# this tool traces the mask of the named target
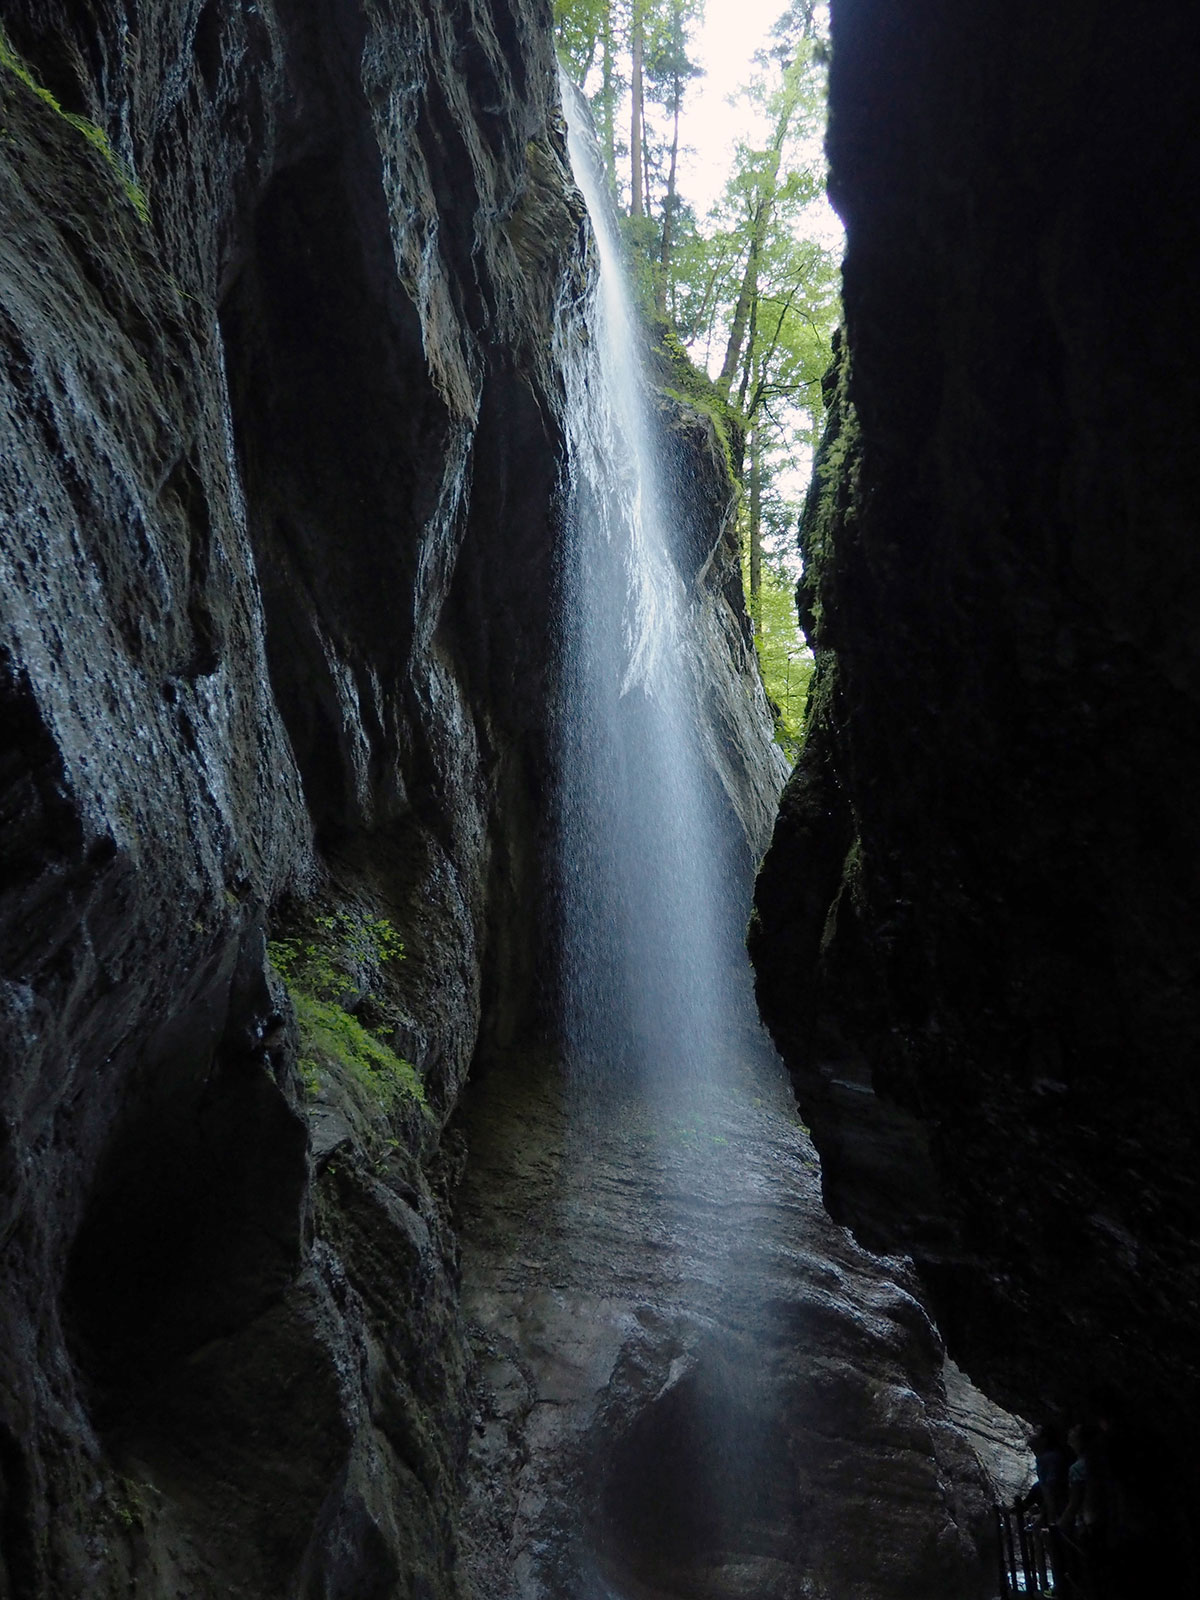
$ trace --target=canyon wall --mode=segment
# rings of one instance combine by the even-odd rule
[[[913,1253],[952,1352],[989,1391],[1030,1416],[1053,1408],[1140,1443],[1141,1515],[1168,1519],[1186,1499],[1200,1347],[1194,1066],[1200,1029],[1196,942],[1200,760],[1198,329],[1192,280],[1198,233],[1194,79],[1200,28],[1188,8],[1132,8],[1119,31],[1091,5],[956,5],[944,0],[834,0],[830,190],[847,226],[844,345],[828,384],[835,409],[803,524],[802,612],[818,660],[806,739],[760,879],[752,941],[763,1010],[789,1062],[823,1159],[827,1202],[869,1245]]]
[[[3,568],[3,1058],[0,1592],[10,1596],[152,1594],[440,1595],[461,1592],[454,1512],[466,1433],[465,1360],[445,1199],[458,1148],[440,1134],[462,1086],[485,1009],[501,1033],[535,1005],[531,919],[511,914],[534,882],[547,595],[528,580],[549,559],[560,454],[551,333],[583,215],[565,166],[547,11],[536,5],[117,3],[3,6]],[[308,1012],[326,1031],[306,1041],[264,949],[267,915],[295,958],[373,990],[391,1054],[371,1054],[340,1004]]]
[[[583,209],[566,167],[547,6],[526,0],[444,6],[431,0],[2,0],[0,149],[2,368],[0,622],[0,1598],[154,1595],[440,1600],[554,1592],[555,1574],[515,1565],[545,1527],[519,1486],[586,1456],[585,1406],[547,1452],[502,1409],[516,1393],[553,1407],[554,1353],[512,1374],[512,1316],[538,1341],[544,1284],[512,1266],[546,1197],[523,1194],[521,1163],[553,1165],[564,1147],[546,1055],[548,953],[538,941],[548,847],[554,548],[562,515],[563,389],[555,351],[585,290]],[[764,1200],[751,1254],[773,1296],[766,1341],[791,1413],[771,1412],[769,1463],[786,1474],[758,1521],[753,1566],[711,1580],[720,1596],[766,1572],[776,1593],[959,1594],[981,1581],[974,1548],[989,1489],[947,1409],[940,1344],[902,1263],[875,1263],[817,1213],[812,1152],[776,1079],[777,1126],[745,1155]],[[605,1475],[566,1507],[599,1519],[616,1563],[636,1574],[674,1560],[637,1497],[669,1451],[694,1449],[692,1396],[755,1359],[742,1342],[698,1359],[711,1307],[680,1312],[639,1233],[638,1195],[596,1254],[628,1279],[620,1340],[595,1304],[595,1348],[606,1354]],[[729,481],[710,424],[663,396],[664,452],[698,513],[675,552],[699,616],[686,667],[703,688],[705,757],[727,812],[732,882],[763,847],[779,775],[742,606]],[[690,1527],[686,1475],[671,1480],[677,1544]],[[464,1308],[454,1197],[476,1274]],[[565,1244],[548,1273],[600,1280]],[[596,1182],[631,1158],[616,1126]],[[693,1273],[710,1272],[705,1233],[694,1230]]]

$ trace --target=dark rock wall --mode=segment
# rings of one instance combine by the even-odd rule
[[[456,1109],[472,1062],[520,1059],[542,1018],[545,951],[538,946],[553,630],[549,609],[562,451],[559,306],[581,298],[581,205],[565,169],[547,8],[534,0],[0,0],[0,386],[0,1600],[178,1594],[256,1600],[451,1600],[489,1593],[491,1538],[462,1507],[475,1406],[450,1205],[465,1159]],[[821,1536],[829,1592],[927,1592],[930,1572],[958,1593],[972,1562],[982,1483],[944,1406],[938,1340],[908,1294],[850,1252],[864,1310],[846,1314],[853,1373],[830,1408],[851,1417],[830,1481],[854,1486],[872,1460],[871,1514],[904,1544],[903,1516],[922,1524],[911,1567]],[[702,514],[677,554],[695,589],[695,632],[684,667],[705,710],[704,750],[728,807],[731,886],[765,835],[780,778],[745,623],[723,451],[703,419],[663,397],[664,452]],[[317,1061],[266,940],[323,941],[382,920],[405,942],[402,963],[343,954],[348,1001],[414,1065],[421,1087],[382,1091],[344,1044]],[[796,1244],[789,1188],[760,1241],[785,1294],[826,1271]],[[789,1545],[776,1576],[786,1593],[815,1544],[793,1540],[794,1504],[762,1536]],[[791,1177],[812,1201],[810,1158],[783,1102]],[[483,1505],[518,1495],[514,1476],[483,1485]],[[613,1423],[638,1453],[633,1402]]]
[[[1200,24],[1192,8],[1132,8],[1120,29],[1095,5],[834,0],[831,149],[833,198],[846,222],[845,341],[835,415],[804,524],[806,621],[819,663],[808,736],[759,882],[753,940],[761,1003],[791,1064],[824,1161],[827,1201],[869,1244],[914,1252],[952,1351],[992,1393],[1032,1415],[1042,1406],[1114,1411],[1189,1438],[1197,1414],[1200,1331],[1195,1070],[1200,1018],[1196,941],[1200,764],[1198,332],[1193,280],[1199,233],[1200,151],[1193,118]]]
[[[534,1001],[532,919],[512,914],[534,877],[546,621],[527,575],[548,560],[559,449],[550,326],[581,218],[563,163],[547,11],[537,4],[467,5],[4,0],[5,37],[56,104],[0,65],[2,501],[0,1032],[0,1595],[439,1595],[462,1591],[453,1514],[466,1430],[454,1243],[443,1217],[455,1152],[438,1135],[463,1083],[486,1002],[499,1034],[526,1024]],[[289,1010],[263,956],[267,913],[386,916],[407,945],[391,995],[396,1042],[422,1074],[430,1109],[393,1114],[341,1090],[305,1113]],[[487,948],[503,949],[504,1005],[481,992]]]

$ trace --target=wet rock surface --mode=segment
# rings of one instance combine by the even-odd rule
[[[463,1346],[444,1200],[455,1169],[440,1128],[465,1079],[482,1012],[482,955],[494,928],[512,923],[502,994],[510,1014],[528,1008],[529,943],[511,908],[528,890],[536,810],[499,797],[537,794],[537,683],[546,652],[526,573],[548,558],[557,463],[549,326],[581,217],[564,165],[547,20],[539,8],[188,3],[85,6],[13,2],[3,25],[29,76],[2,65],[0,302],[3,327],[0,933],[3,1103],[0,1161],[0,1593],[23,1600],[123,1593],[270,1596],[458,1595],[455,1506],[464,1443]],[[393,1044],[416,1065],[429,1108],[387,1104],[332,1067],[316,1091],[281,983],[266,962],[266,935],[312,929],[318,917],[387,920],[407,952],[384,993]]]
[[[959,1595],[990,1593],[978,1550],[994,1492],[958,1426],[970,1416],[970,1385],[962,1384],[958,1416],[947,1406],[941,1342],[920,1305],[907,1263],[868,1256],[822,1209],[817,1160],[778,1062],[762,1038],[749,1033],[729,1044],[733,1068],[729,1089],[664,1097],[573,1081],[558,1063],[516,1058],[496,1065],[470,1095],[462,1123],[471,1155],[460,1203],[464,1304],[476,1360],[468,1543],[497,1600],[576,1595],[591,1600],[727,1600]],[[993,1462],[1019,1478],[1010,1419],[996,1422]]]

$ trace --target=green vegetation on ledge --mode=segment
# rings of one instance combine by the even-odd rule
[[[148,224],[150,220],[149,203],[144,189],[133,177],[113,149],[107,134],[98,124],[64,109],[54,95],[36,80],[29,66],[12,47],[4,30],[0,26],[0,65],[11,73],[43,103],[79,133],[102,157],[118,180],[127,198],[141,221]]]
[[[386,1028],[370,1030],[350,1008],[370,1005],[371,988],[384,965],[403,958],[403,947],[395,930],[386,919],[342,913],[314,918],[308,935],[269,942],[267,955],[286,986],[296,1013],[300,1034],[300,1072],[309,1096],[318,1095],[329,1073],[348,1075],[384,1112],[389,1114],[406,1101],[426,1107],[424,1090],[416,1069],[386,1043]]]
[[[797,619],[795,581],[781,560],[763,559],[758,594],[748,598],[761,677],[775,721],[775,739],[790,761],[797,761],[803,740],[806,704],[814,671],[814,658],[801,633]],[[743,547],[743,563],[748,568],[750,551]]]
[[[640,308],[650,333],[649,355],[656,372],[658,385],[664,393],[711,421],[731,479],[740,485],[744,438],[743,422],[711,378],[693,362],[669,318],[656,313],[652,305],[643,302]]]
[[[761,552],[757,585],[751,585],[751,540],[748,535],[749,501],[745,491],[744,420],[723,395],[718,385],[693,362],[669,321],[643,305],[642,310],[651,332],[650,354],[662,393],[711,421],[731,482],[741,491],[738,512],[746,604],[752,621],[760,673],[775,722],[775,739],[791,762],[797,760],[802,740],[805,707],[814,659],[797,624],[796,581],[781,550]]]

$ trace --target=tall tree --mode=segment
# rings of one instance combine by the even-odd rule
[[[742,470],[746,493],[743,511],[750,608],[760,635],[765,536],[771,524],[764,511],[776,465],[813,448],[821,414],[820,380],[829,360],[832,327],[837,313],[837,264],[833,254],[803,237],[805,210],[820,191],[823,174],[814,136],[824,109],[819,12],[812,5],[792,6],[776,27],[773,46],[759,58],[764,73],[754,93],[767,122],[767,136],[760,147],[740,146],[721,210],[722,229],[712,235],[704,288],[695,281],[689,301],[701,323],[723,325],[723,356],[716,381],[719,393],[742,419],[746,442]]]
[[[589,75],[606,26],[611,26],[611,0],[559,0],[555,7],[556,39],[560,57],[574,81],[582,87]]]
[[[703,16],[705,0],[555,0],[558,47],[562,64],[589,99],[613,189],[626,198],[628,215],[640,222],[655,217],[654,230],[634,229],[636,243],[669,277],[675,216],[680,206],[677,184],[686,86],[700,71],[688,55],[692,34]],[[629,130],[627,141],[617,139],[618,122]],[[664,290],[656,284],[656,299],[663,306]],[[628,165],[618,171],[623,152]]]
[[[703,14],[703,0],[666,0],[665,15],[660,9],[659,22],[645,65],[653,99],[665,114],[669,133],[665,141],[667,173],[661,208],[661,226],[655,299],[660,312],[665,312],[673,270],[672,259],[680,200],[677,186],[683,101],[687,85],[702,71],[689,57],[690,33]]]
[[[811,109],[813,90],[810,41],[804,40],[796,56],[784,66],[782,81],[766,102],[774,124],[767,148],[757,151],[741,146],[731,188],[742,206],[745,244],[744,268],[718,383],[727,399],[738,371],[751,366],[752,352],[746,341],[748,325],[756,312],[762,254],[780,199],[794,195],[802,184],[802,173],[784,168],[785,145],[796,124]],[[743,378],[743,394],[747,380]]]
[[[615,189],[618,152],[617,128],[620,108],[629,83],[623,68],[627,15],[616,0],[555,0],[556,37],[560,60],[565,70],[589,100],[610,182]]]
[[[838,303],[835,254],[807,237],[806,210],[824,185],[817,133],[823,120],[826,7],[817,0],[791,0],[776,24],[746,97],[759,108],[762,136],[737,146],[723,200],[708,218],[699,222],[679,192],[680,157],[687,137],[686,90],[695,73],[688,47],[705,0],[555,0],[560,12],[572,11],[571,29],[559,32],[567,69],[585,76],[613,184],[626,202],[630,253],[642,292],[672,321],[682,341],[715,376],[716,397],[740,422],[730,439],[744,438],[742,519],[749,601],[760,652],[779,651],[788,582],[779,552],[789,539],[801,493],[794,464],[811,454],[822,421],[821,378],[829,359]],[[787,646],[782,694],[790,698],[795,637]],[[627,149],[617,140],[617,119],[630,132]],[[772,609],[773,645],[767,636],[767,612]]]
[[[644,179],[644,76],[645,28],[647,0],[632,0],[630,30],[631,79],[630,100],[630,216],[639,219],[645,214],[643,185]]]

